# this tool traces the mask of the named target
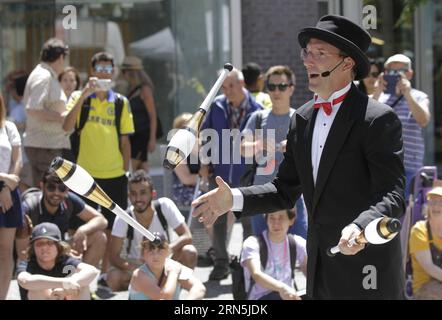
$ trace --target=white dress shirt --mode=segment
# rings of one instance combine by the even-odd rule
[[[312,138],[311,157],[314,183],[316,184],[317,175],[323,150],[331,127],[342,102],[335,104],[332,108],[332,112],[329,116],[324,112],[323,107],[319,109],[316,119]],[[333,93],[327,100],[323,99],[318,95],[314,95],[315,103],[328,102],[332,103],[334,99],[338,98],[347,93],[351,87],[351,82],[343,88]],[[233,202],[232,211],[242,211],[244,202],[244,198],[243,195],[238,188],[231,189],[233,197]]]
[[[311,155],[313,174],[314,184],[316,184],[316,181],[321,158],[329,132],[338,111],[342,103],[342,102],[332,105],[332,112],[329,116],[325,113],[323,108],[319,109],[316,119],[312,138]],[[315,103],[319,103],[326,102],[332,103],[334,99],[336,99],[347,93],[351,86],[351,82],[347,86],[335,92],[326,100],[322,99],[320,96],[314,97],[316,98]]]

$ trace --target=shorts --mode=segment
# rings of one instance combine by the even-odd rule
[[[129,138],[131,146],[131,158],[137,160],[139,160],[143,162],[147,162],[148,158],[148,152],[147,147],[149,142],[150,136],[150,134],[149,129],[139,132],[137,132],[132,135],[129,136]]]
[[[11,197],[13,202],[13,206],[4,214],[1,207],[0,209],[0,228],[21,228],[23,225],[23,212],[20,199],[20,193],[18,188],[17,188],[11,192]]]

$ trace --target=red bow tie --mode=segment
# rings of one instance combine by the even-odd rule
[[[332,112],[332,107],[337,104],[342,102],[345,98],[347,94],[348,93],[346,93],[341,96],[335,99],[333,99],[332,103],[330,102],[323,102],[315,103],[314,106],[315,109],[323,108],[323,109],[327,116],[329,116]],[[315,96],[315,102],[316,100],[318,96]]]

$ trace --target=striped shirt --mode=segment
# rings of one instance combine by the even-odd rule
[[[406,171],[415,172],[423,166],[423,161],[425,150],[425,145],[423,137],[422,129],[413,116],[405,97],[404,97],[393,107],[402,124],[404,152],[404,166]],[[411,89],[411,95],[415,101],[419,104],[429,99],[427,94],[415,89]],[[383,92],[379,98],[379,101],[388,105],[392,105],[397,100],[398,96],[384,93]]]

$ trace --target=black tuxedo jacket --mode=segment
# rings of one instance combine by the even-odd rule
[[[395,299],[403,297],[403,272],[401,266],[401,250],[399,236],[385,245],[369,245],[355,256],[347,256],[339,254],[332,258],[326,255],[327,249],[337,244],[340,238],[342,229],[352,222],[364,229],[371,220],[382,216],[399,217],[405,212],[404,188],[405,180],[403,162],[402,130],[400,121],[393,110],[388,106],[369,98],[352,85],[335,118],[326,141],[318,170],[316,186],[313,181],[311,157],[311,147],[313,130],[318,109],[313,109],[313,100],[307,103],[297,110],[292,119],[288,136],[287,150],[277,176],[273,182],[264,185],[240,188],[244,196],[244,205],[242,213],[235,213],[237,217],[256,213],[271,212],[287,208],[293,208],[298,197],[303,194],[308,213],[308,225],[307,248],[308,258],[307,295],[314,298],[339,299]]]

